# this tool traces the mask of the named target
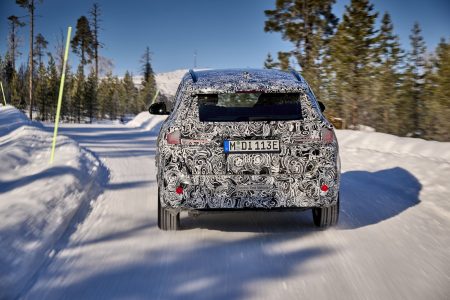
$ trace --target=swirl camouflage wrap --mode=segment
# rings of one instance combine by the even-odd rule
[[[333,205],[337,200],[339,188],[340,166],[337,142],[331,125],[322,114],[319,105],[307,83],[297,74],[276,70],[266,70],[215,70],[197,71],[193,74],[187,73],[183,78],[176,94],[172,112],[163,124],[158,138],[156,164],[159,172],[157,176],[161,205],[173,209],[279,208],[308,207],[320,207]],[[199,110],[199,94],[230,94],[243,91],[258,91],[266,93],[298,93],[302,116],[301,120],[226,122],[200,121]],[[251,140],[279,140],[279,152],[227,153],[224,149],[224,140],[246,141]],[[179,138],[180,143],[169,143],[167,139],[169,134]],[[176,190],[182,186],[182,192]]]

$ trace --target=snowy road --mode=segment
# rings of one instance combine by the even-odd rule
[[[450,218],[449,189],[450,165],[448,161],[403,154],[386,153],[347,146],[345,142],[346,133],[340,133],[342,168],[341,216],[338,228],[322,231],[313,227],[310,211],[281,213],[249,213],[206,215],[195,218],[182,215],[183,230],[178,232],[163,232],[156,227],[157,207],[154,160],[156,131],[143,131],[118,125],[65,125],[61,133],[71,137],[98,155],[109,170],[109,181],[105,182],[104,192],[93,204],[91,212],[80,214],[79,222],[60,243],[58,251],[38,275],[33,285],[22,297],[28,299],[316,299],[450,299]]]

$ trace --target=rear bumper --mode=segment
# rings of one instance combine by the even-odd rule
[[[164,182],[160,182],[160,198],[163,206],[168,206],[179,210],[188,209],[212,210],[223,209],[266,209],[289,208],[304,208],[328,206],[333,205],[337,200],[339,189],[339,174],[335,172],[328,172],[317,178],[306,178],[300,175],[291,174],[265,175],[197,175],[189,176],[178,174],[170,176],[165,176]],[[324,193],[320,188],[324,184],[328,186],[328,190]],[[180,185],[183,189],[182,193],[177,195],[176,190]]]

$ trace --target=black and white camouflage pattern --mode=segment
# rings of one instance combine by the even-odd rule
[[[175,98],[174,110],[162,126],[158,140],[156,161],[161,205],[183,209],[310,207],[329,206],[336,202],[339,189],[340,167],[337,142],[326,144],[320,141],[322,128],[332,128],[331,124],[323,117],[315,98],[306,82],[297,80],[293,74],[277,70],[211,70],[196,72],[198,80],[195,84],[188,72],[181,82]],[[260,122],[200,122],[197,99],[194,95],[204,93],[233,93],[237,91],[293,92],[300,93],[303,120]],[[281,153],[225,154],[223,148],[224,139],[280,139]],[[180,130],[183,141],[181,145],[169,145],[166,141],[166,133]],[[179,195],[175,192],[176,187],[181,185],[185,188],[183,194]],[[330,187],[326,193],[319,189],[323,183]]]

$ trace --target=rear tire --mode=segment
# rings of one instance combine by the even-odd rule
[[[324,228],[336,225],[338,223],[339,215],[339,206],[340,202],[339,197],[339,195],[337,201],[334,205],[327,207],[316,207],[312,209],[313,219],[314,223],[317,227]]]
[[[158,190],[158,226],[161,230],[168,231],[174,231],[179,230],[180,226],[180,213],[175,213],[168,210],[161,205],[159,189]]]

